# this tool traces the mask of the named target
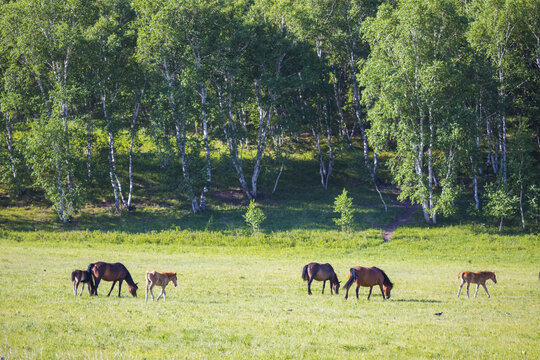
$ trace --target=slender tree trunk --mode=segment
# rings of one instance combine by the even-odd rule
[[[353,96],[354,108],[354,112],[357,119],[361,134],[363,143],[363,150],[365,166],[370,174],[371,179],[374,186],[376,190],[385,209],[385,212],[387,212],[387,206],[379,189],[377,183],[376,173],[378,166],[378,160],[376,151],[374,149],[374,166],[372,167],[369,160],[369,145],[365,129],[364,123],[362,119],[360,101],[360,92],[356,78],[356,74],[355,67],[356,66],[354,56],[351,51],[349,55],[350,59],[350,64],[352,72]]]
[[[17,175],[16,160],[14,154],[13,145],[13,141],[12,126],[13,126],[9,120],[9,118],[5,113],[4,115],[6,127],[6,141],[9,155],[11,170],[14,182],[16,193],[18,197],[20,194],[20,187],[19,180]]]
[[[206,209],[206,195],[209,189],[211,181],[211,162],[209,141],[208,132],[208,128],[206,108],[206,101],[207,93],[203,83],[201,83],[201,105],[203,128],[203,134],[205,147],[206,163],[206,183],[201,194],[200,199],[200,209],[203,213]]]
[[[88,179],[92,179],[91,153],[91,144],[92,140],[91,125],[91,120],[87,118],[86,127],[86,148],[87,168],[87,173]]]
[[[238,146],[235,122],[232,107],[232,95],[234,78],[232,76],[225,78],[229,92],[228,101],[227,115],[224,114],[223,99],[223,93],[220,87],[218,87],[218,99],[220,114],[222,120],[224,133],[231,158],[233,166],[237,174],[240,183],[244,192],[250,201],[253,199],[252,195],[247,184],[242,167],[241,162],[238,156]]]
[[[277,188],[278,183],[283,170],[284,164],[284,162],[282,161],[280,169],[278,175],[277,175],[275,183],[273,189],[272,194],[274,194]]]
[[[127,203],[127,209],[131,211],[133,209],[132,205],[133,189],[133,182],[132,169],[133,159],[132,161],[133,153],[133,149],[135,133],[135,125],[138,115],[143,94],[144,94],[144,87],[141,91],[141,94],[138,100],[135,98],[135,104],[130,127],[131,135],[130,147],[129,152],[129,191]]]
[[[186,140],[185,129],[185,124],[183,120],[179,118],[175,101],[173,95],[173,87],[174,77],[169,73],[166,58],[163,58],[163,74],[168,86],[167,98],[173,119],[175,126],[177,145],[180,157],[185,185],[189,198],[191,199],[192,209],[194,213],[200,213],[200,207],[194,194],[190,179],[186,154],[185,149]]]

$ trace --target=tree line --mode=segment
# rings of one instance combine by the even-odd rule
[[[64,223],[80,209],[97,170],[106,173],[117,211],[133,209],[133,155],[136,135],[143,131],[153,139],[153,150],[163,168],[179,163],[181,177],[173,179],[195,213],[205,211],[207,194],[213,183],[212,156],[217,142],[225,144],[233,171],[247,199],[257,199],[261,172],[268,154],[307,134],[318,155],[320,183],[324,190],[330,185],[335,158],[355,142],[361,143],[363,164],[384,208],[386,204],[379,188],[379,160],[382,153],[389,154],[387,164],[393,182],[400,187],[400,198],[421,204],[426,222],[437,223],[437,215],[453,215],[459,194],[472,191],[471,214],[484,211],[501,220],[518,214],[522,226],[538,220],[540,191],[538,178],[540,69],[540,2],[532,0],[414,0],[404,1],[352,0],[235,0],[102,0],[89,2],[78,0],[4,0],[0,2],[0,115],[4,124],[5,143],[0,152],[1,180],[14,196],[20,195],[25,182],[42,191]],[[120,133],[129,134],[127,179],[119,176],[117,142]],[[243,161],[243,148],[254,151],[253,162]],[[96,154],[106,150],[107,161],[96,162]]]

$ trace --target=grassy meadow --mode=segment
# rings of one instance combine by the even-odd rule
[[[398,228],[390,242],[382,242],[381,231],[404,211],[404,205],[396,201],[396,190],[387,184],[381,186],[389,208],[385,214],[362,166],[360,155],[336,162],[331,188],[321,191],[316,153],[295,152],[288,161],[276,193],[271,195],[276,172],[267,175],[261,185],[263,198],[257,202],[267,216],[260,233],[251,234],[242,219],[247,203],[233,177],[217,177],[208,197],[207,213],[193,216],[181,191],[168,189],[155,159],[139,158],[136,171],[135,211],[113,214],[107,174],[95,175],[99,191],[87,194],[87,205],[69,224],[60,224],[49,204],[29,189],[21,199],[13,199],[0,189],[0,358],[9,359],[344,359],[354,358],[467,359],[536,359],[540,357],[540,259],[538,234],[516,231],[515,221],[498,234],[494,223],[466,220],[461,204],[460,218],[442,219],[437,227],[425,227],[420,211],[414,212],[411,223]],[[347,302],[342,291],[337,295],[321,294],[322,282],[312,283],[313,296],[308,296],[306,283],[301,280],[301,268],[310,261],[330,262],[344,285],[350,266],[380,266],[395,284],[390,300],[383,301],[377,288],[367,302],[368,288],[362,288],[357,302],[353,289]],[[98,297],[74,296],[69,274],[99,260],[124,263],[139,284],[138,298],[129,297],[125,283],[120,297],[106,297],[111,283],[101,282]],[[179,272],[178,288],[169,285],[165,301],[145,303],[144,272],[150,269]],[[465,289],[457,300],[458,272],[465,270],[495,270],[499,283],[488,282],[491,299],[480,288],[478,298],[467,299]],[[333,201],[345,186],[353,199],[354,227],[351,233],[338,232],[334,222]],[[215,162],[223,175],[230,166],[226,158]]]
[[[154,242],[148,241],[149,234],[74,231],[63,233],[40,231],[29,233],[3,231],[0,241],[0,326],[1,330],[0,353],[5,359],[97,359],[124,358],[129,359],[296,358],[407,358],[534,359],[540,356],[539,330],[540,296],[538,237],[534,235],[498,235],[477,233],[474,228],[463,226],[430,229],[411,227],[399,228],[392,242],[382,244],[379,233],[371,230],[359,231],[344,237],[338,232],[315,233],[293,232],[252,236],[216,235],[176,230],[154,233]],[[310,261],[331,262],[343,284],[352,265],[380,266],[395,284],[391,299],[383,301],[377,288],[367,302],[368,288],[360,288],[360,300],[355,300],[353,287],[348,301],[344,301],[344,291],[331,297],[328,287],[321,295],[322,282],[313,282],[313,296],[307,296],[306,283],[301,280],[301,267]],[[98,260],[124,263],[140,286],[137,299],[130,297],[124,284],[122,298],[105,296],[111,283],[101,282],[99,297],[73,296],[70,274],[72,270]],[[478,298],[467,298],[465,292],[457,299],[457,272],[465,270],[491,269],[497,273],[498,284],[488,283],[491,299],[480,288]],[[144,272],[149,269],[178,271],[179,287],[168,286],[166,301],[144,301]],[[285,243],[279,238],[298,238]],[[323,239],[333,239],[330,247]]]

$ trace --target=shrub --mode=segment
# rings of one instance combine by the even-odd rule
[[[341,217],[338,219],[332,219],[336,224],[341,227],[341,230],[349,232],[353,223],[353,219],[352,198],[347,197],[347,192],[344,188],[342,193],[336,197],[334,204],[334,212],[340,213]]]
[[[258,232],[260,225],[266,218],[265,214],[261,209],[256,207],[256,204],[254,200],[251,200],[247,210],[243,216],[247,224],[252,228],[253,232]]]

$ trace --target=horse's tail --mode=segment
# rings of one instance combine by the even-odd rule
[[[463,272],[460,272],[457,277],[458,281],[460,279],[463,279]]]
[[[383,285],[388,286],[393,286],[393,284],[388,277],[384,271],[378,268],[375,269],[379,270],[382,273],[383,277]]]
[[[309,280],[308,271],[308,265],[307,265],[303,267],[302,274],[302,278],[304,281],[308,281]]]
[[[348,281],[345,283],[344,288],[344,289],[349,290],[349,289],[353,283],[357,280],[357,276],[356,269],[352,268],[350,268],[350,275]]]
[[[91,263],[90,265],[89,263],[87,270],[91,276],[93,273],[93,269],[95,265],[95,263]]]
[[[72,282],[75,281],[76,273],[76,271],[73,271],[71,274],[71,280]]]

